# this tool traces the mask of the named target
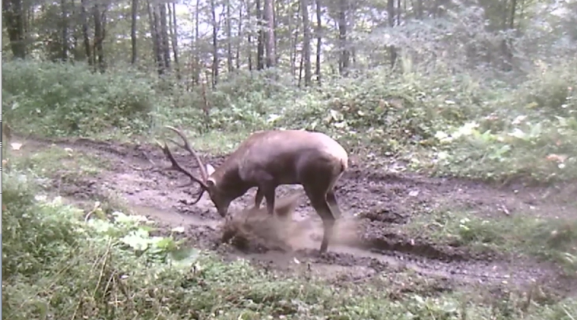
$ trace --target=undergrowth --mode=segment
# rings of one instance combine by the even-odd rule
[[[85,66],[28,61],[11,61],[3,65],[3,117],[18,132],[49,136],[92,136],[100,138],[142,136],[150,138],[158,137],[163,126],[169,124],[185,129],[192,136],[234,137],[233,144],[253,131],[272,128],[302,128],[326,132],[340,141],[353,153],[391,156],[405,161],[407,170],[417,170],[431,173],[503,182],[520,179],[544,183],[577,178],[577,95],[575,91],[577,58],[551,66],[538,64],[523,83],[515,85],[464,73],[458,74],[440,67],[433,72],[425,72],[409,63],[402,73],[385,68],[368,71],[361,75],[344,79],[327,79],[320,88],[299,89],[272,69],[258,73],[241,72],[222,82],[214,90],[203,86],[187,91],[168,77],[162,80],[131,70],[111,70],[104,74],[90,72]]]
[[[498,298],[490,303],[480,301],[470,294],[459,292],[438,293],[422,291],[417,288],[406,290],[416,276],[406,277],[401,290],[388,280],[393,278],[386,274],[374,277],[370,283],[340,284],[328,284],[305,273],[286,276],[254,268],[244,260],[226,263],[211,254],[187,246],[184,242],[175,240],[175,233],[182,232],[181,227],[164,236],[150,236],[156,225],[143,217],[126,215],[120,212],[105,213],[96,206],[89,216],[83,211],[64,203],[58,198],[50,199],[39,193],[34,178],[15,169],[4,175],[3,188],[3,243],[2,302],[3,316],[9,319],[79,319],[89,318],[112,319],[261,319],[265,317],[293,319],[420,319],[424,318],[447,319],[573,319],[577,312],[577,305],[569,299],[552,304],[544,304],[534,301],[527,305],[528,299],[513,293]]]
[[[577,220],[570,216],[560,217],[539,217],[532,213],[519,212],[512,216],[503,215],[502,217],[483,218],[476,214],[461,210],[448,210],[441,210],[425,215],[415,215],[412,219],[411,223],[401,227],[409,234],[416,237],[425,235],[435,242],[467,247],[479,253],[504,254],[511,256],[521,255],[532,256],[558,264],[566,270],[566,274],[572,277],[577,277]]]

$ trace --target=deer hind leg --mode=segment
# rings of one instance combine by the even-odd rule
[[[342,216],[342,211],[341,211],[336,198],[334,190],[335,189],[335,185],[338,180],[341,176],[343,174],[340,174],[333,180],[326,195],[326,199],[331,208],[333,215],[337,218],[341,216]]]
[[[259,209],[262,202],[264,198],[264,192],[262,191],[263,189],[259,187],[255,196],[254,210],[255,209]]]
[[[322,219],[324,231],[320,249],[320,253],[326,252],[328,248],[328,245],[332,238],[335,221],[335,217],[331,210],[330,206],[328,204],[326,197],[327,192],[323,189],[319,189],[314,186],[306,186],[304,188],[307,195],[311,202],[311,204],[317,213]]]

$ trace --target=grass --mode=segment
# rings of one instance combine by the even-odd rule
[[[411,237],[426,237],[437,243],[456,245],[469,248],[474,252],[503,254],[511,256],[522,255],[535,257],[558,264],[564,267],[568,274],[577,278],[577,219],[571,216],[561,217],[539,217],[532,213],[518,212],[511,216],[504,215],[500,217],[481,218],[476,212],[455,208],[443,208],[428,214],[415,214],[408,224],[398,227]]]
[[[24,141],[22,147],[17,149],[12,148],[8,148],[7,152],[11,155],[9,162],[10,167],[15,167],[21,170],[26,170],[37,173],[47,178],[60,180],[62,182],[68,182],[80,179],[87,176],[95,176],[109,165],[109,162],[105,159],[74,148],[65,148],[55,145],[51,145],[43,147],[39,150],[32,146],[27,146],[28,142]],[[27,150],[32,148],[32,151]]]
[[[572,319],[577,313],[577,304],[569,299],[552,303],[541,297],[528,298],[521,293],[513,292],[483,300],[475,290],[439,291],[436,282],[411,273],[381,273],[364,282],[327,282],[310,274],[306,269],[290,275],[257,269],[244,260],[225,262],[213,254],[199,251],[175,240],[171,234],[156,238],[149,235],[155,224],[118,213],[114,221],[102,216],[84,222],[82,211],[59,201],[38,197],[38,188],[20,172],[14,170],[6,175],[3,193],[5,209],[2,217],[4,228],[3,259],[3,313],[10,319],[49,318],[181,319],[260,319],[268,317],[290,319],[413,319],[424,318],[447,319]]]

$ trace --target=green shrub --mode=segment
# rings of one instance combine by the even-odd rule
[[[84,64],[71,65],[45,62],[21,61],[12,61],[3,64],[3,115],[13,126],[21,131],[25,128],[42,134],[59,136],[75,134],[89,135],[113,128],[138,132],[147,126],[149,112],[159,104],[168,102],[158,98],[153,87],[154,83],[135,71],[124,70],[120,72],[103,74],[91,72]]]

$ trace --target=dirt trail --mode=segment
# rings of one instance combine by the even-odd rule
[[[200,247],[217,250],[228,257],[243,257],[274,268],[300,270],[305,267],[322,276],[338,278],[345,276],[349,280],[364,279],[385,270],[409,268],[420,274],[446,280],[450,283],[475,283],[486,284],[506,282],[515,285],[525,285],[535,281],[549,281],[556,278],[556,270],[550,266],[530,261],[508,260],[476,255],[460,247],[435,243],[425,237],[411,239],[395,231],[396,226],[408,223],[414,213],[427,214],[436,208],[449,204],[466,206],[489,218],[494,215],[513,214],[532,210],[541,213],[565,211],[557,200],[543,197],[543,190],[517,187],[498,189],[476,183],[451,179],[431,178],[408,174],[384,174],[365,168],[354,166],[344,175],[337,187],[337,194],[344,216],[339,219],[335,242],[329,248],[329,253],[321,257],[316,254],[322,232],[319,219],[305,197],[299,202],[291,227],[301,233],[299,237],[293,237],[297,252],[285,253],[265,248],[250,248],[243,252],[232,247],[220,245],[222,220],[206,196],[194,206],[190,205],[196,187],[176,190],[175,186],[186,182],[183,176],[176,172],[148,170],[154,165],[167,165],[163,153],[153,145],[132,145],[76,139],[56,141],[57,145],[87,152],[108,160],[111,164],[109,169],[96,177],[90,177],[76,183],[59,186],[61,195],[77,199],[91,199],[98,195],[114,193],[123,198],[134,211],[152,218],[167,227],[186,226],[185,237]],[[255,190],[251,191],[231,205],[231,212],[239,211],[251,205]],[[53,142],[49,140],[33,140],[29,139],[21,152],[35,150]],[[278,189],[277,198],[301,186],[283,186]],[[222,157],[204,156],[205,161],[218,165],[223,161]],[[176,154],[178,160],[184,163],[192,163],[185,154]]]

